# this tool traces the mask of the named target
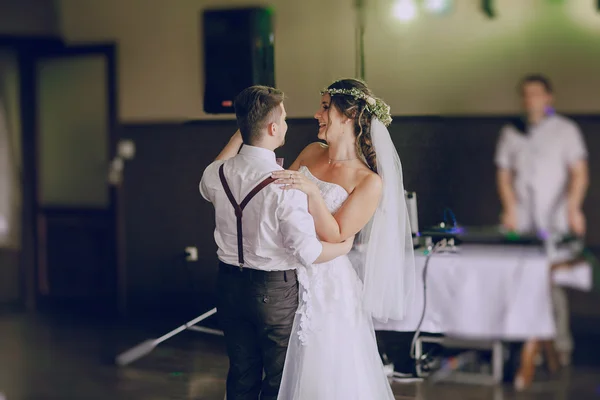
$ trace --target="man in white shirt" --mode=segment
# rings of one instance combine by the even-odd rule
[[[227,381],[227,400],[276,400],[280,384],[287,348],[298,303],[298,284],[295,271],[298,266],[322,263],[348,253],[353,240],[335,244],[318,241],[313,220],[308,211],[308,199],[300,190],[284,191],[272,182],[270,176],[273,170],[283,169],[276,162],[274,150],[283,145],[287,131],[286,114],[283,104],[284,95],[280,90],[262,86],[253,86],[241,92],[234,102],[239,129],[213,163],[205,169],[200,185],[200,191],[203,197],[214,205],[216,221],[215,240],[218,246],[219,269],[218,282],[218,314],[221,327],[224,331],[230,365]]]
[[[584,235],[586,227],[582,206],[588,185],[587,150],[579,127],[571,120],[555,113],[552,107],[552,85],[546,77],[539,75],[531,75],[524,78],[520,87],[526,115],[526,119],[516,121],[502,128],[497,148],[495,160],[497,167],[497,185],[503,208],[502,224],[511,231],[534,233]],[[569,326],[567,296],[561,288],[553,288],[553,296],[557,325],[557,335],[556,344],[563,364],[568,364],[573,346]]]

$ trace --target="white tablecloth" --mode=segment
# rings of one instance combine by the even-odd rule
[[[530,338],[549,339],[555,336],[555,326],[551,303],[549,262],[542,249],[533,247],[509,246],[463,245],[456,254],[438,253],[431,257],[427,272],[427,308],[421,332],[440,333],[462,338],[481,339],[523,340]],[[417,267],[417,279],[414,300],[404,321],[389,321],[385,324],[375,321],[375,330],[415,331],[423,309],[423,273],[426,257],[420,252],[415,255]]]

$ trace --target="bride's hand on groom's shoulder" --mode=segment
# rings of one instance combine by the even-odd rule
[[[296,189],[302,191],[310,197],[320,195],[319,189],[315,183],[309,179],[303,174],[297,171],[287,170],[281,170],[279,171],[274,171],[271,176],[276,179],[274,183],[279,185],[284,190]]]

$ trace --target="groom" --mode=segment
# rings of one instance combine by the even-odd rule
[[[227,400],[276,400],[281,381],[286,352],[298,303],[298,283],[295,270],[299,266],[325,262],[349,252],[352,241],[336,244],[320,242],[317,238],[313,219],[308,211],[307,195],[297,190],[285,191],[280,189],[270,176],[273,170],[283,169],[276,163],[274,150],[283,145],[287,129],[283,92],[270,87],[254,86],[243,90],[235,100],[235,111],[239,129],[213,163],[205,169],[200,185],[200,191],[203,197],[214,205],[216,216],[215,240],[218,246],[219,269],[217,306],[220,325],[224,332],[230,366],[227,381]]]

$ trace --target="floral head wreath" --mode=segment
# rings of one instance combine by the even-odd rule
[[[325,89],[321,91],[321,95],[327,93],[331,96],[338,95],[344,95],[351,96],[356,100],[363,99],[366,103],[366,110],[386,126],[388,126],[392,122],[392,118],[390,114],[390,106],[388,105],[380,99],[368,95],[356,88],[346,89],[341,89],[333,88],[331,89]]]

